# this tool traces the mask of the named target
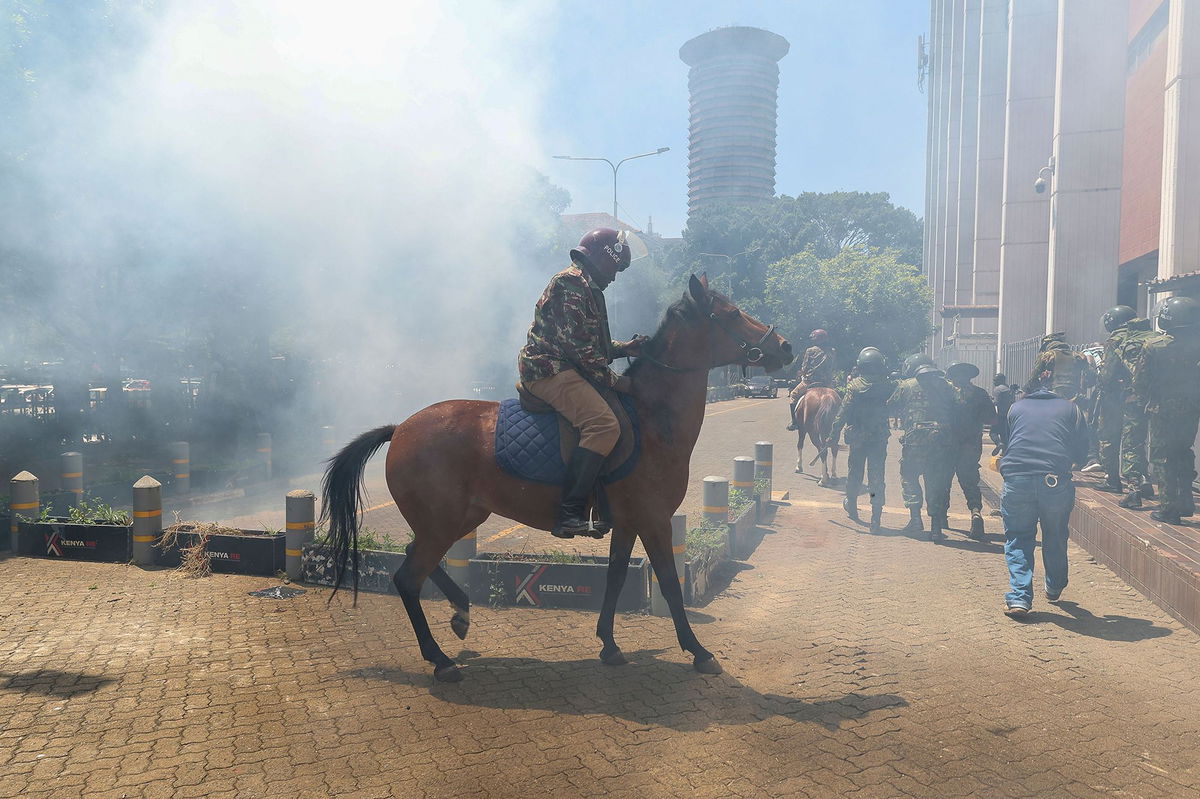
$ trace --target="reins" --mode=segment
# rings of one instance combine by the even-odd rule
[[[770,325],[758,342],[753,345],[747,340],[728,328],[714,311],[709,313],[709,318],[719,329],[736,342],[747,357],[743,367],[757,363],[766,356],[761,347],[776,329],[774,325]],[[713,364],[697,367],[679,367],[668,364],[651,355],[648,351],[644,351],[640,357],[644,358],[654,365],[671,372],[678,373],[687,373],[699,371],[705,371],[714,368]],[[710,343],[710,363],[712,348]]]

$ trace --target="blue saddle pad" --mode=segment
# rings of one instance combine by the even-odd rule
[[[500,401],[495,435],[496,464],[505,472],[523,480],[542,483],[561,485],[566,478],[566,465],[563,460],[559,429],[558,413],[531,414],[524,410],[516,397]],[[627,476],[635,467],[640,455],[640,426],[633,399],[626,395],[620,395],[620,399],[630,419],[634,443],[631,454],[624,462],[601,477],[603,483],[613,483]]]

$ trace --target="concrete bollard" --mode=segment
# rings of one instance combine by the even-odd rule
[[[161,483],[146,474],[133,485],[132,560],[136,566],[149,566],[154,564],[154,547],[162,533],[162,510]]]
[[[733,474],[732,487],[737,489],[749,495],[753,493],[755,463],[754,458],[747,456],[738,456],[733,459]]]
[[[176,441],[167,445],[171,462],[171,473],[173,477],[173,484],[176,492],[181,495],[186,495],[190,493],[190,447],[187,441]]]
[[[71,504],[77,506],[81,503],[83,492],[83,455],[79,452],[65,452],[60,454],[61,470],[61,487],[63,491],[72,493]]]
[[[321,452],[323,457],[330,457],[336,453],[336,444],[335,431],[333,426],[322,426],[320,430],[321,436]]]
[[[672,550],[678,581],[682,591],[685,581],[686,537],[687,528],[686,514],[674,514],[671,521],[672,535]],[[657,574],[652,571],[651,576],[651,611],[653,615],[666,617],[670,615],[670,610],[661,592]]]
[[[728,531],[729,513],[729,504],[728,500],[729,482],[726,478],[717,476],[708,476],[703,479],[703,511],[705,522],[711,525],[723,525]],[[726,540],[727,552],[732,553],[735,548],[735,543],[727,533]]]
[[[256,441],[256,452],[260,461],[265,467],[265,473],[267,481],[272,478],[272,443],[270,433],[258,433]]]
[[[766,479],[767,485],[764,494],[764,501],[768,502],[772,501],[773,495],[773,444],[769,442],[756,442],[755,447],[755,480]]]
[[[19,517],[34,518],[40,515],[40,501],[39,482],[36,476],[27,471],[22,471],[10,480],[10,501],[9,505],[11,520],[10,524],[11,550],[15,553],[19,550],[18,541],[18,529]]]
[[[446,572],[457,585],[469,594],[470,576],[469,561],[477,555],[477,531],[473,530],[451,546],[445,557],[446,567]]]
[[[315,497],[312,491],[305,490],[293,490],[286,495],[285,506],[286,529],[285,536],[285,556],[286,572],[289,580],[300,580],[302,551],[304,545],[313,542],[315,525]]]

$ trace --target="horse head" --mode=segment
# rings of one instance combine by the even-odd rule
[[[683,299],[684,315],[697,322],[702,322],[707,329],[708,347],[711,367],[733,364],[757,366],[771,372],[790,364],[794,359],[790,343],[776,332],[774,326],[769,326],[744,312],[727,297],[709,289],[706,275],[691,276]]]

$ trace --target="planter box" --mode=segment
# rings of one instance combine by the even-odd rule
[[[373,550],[359,550],[359,591],[398,595],[392,577],[404,562],[405,553]],[[336,573],[332,559],[324,547],[309,544],[302,547],[301,564],[301,582],[333,587]],[[422,599],[443,599],[444,596],[428,578],[422,586],[421,595]],[[341,590],[348,590],[353,586],[352,573],[348,570],[343,575]]]
[[[267,534],[246,530],[241,535],[221,534],[210,535],[206,549],[213,573],[223,573],[270,576],[285,569],[285,533]],[[163,566],[178,567],[182,559],[181,549],[193,546],[201,536],[197,533],[183,531],[178,534],[176,545],[166,549],[155,547],[156,563]]]
[[[694,559],[690,559],[685,562],[685,574],[684,595],[685,603],[689,605],[697,605],[708,595],[710,584],[715,571],[726,559],[723,551],[715,551],[703,557]]]
[[[521,606],[591,610],[599,610],[603,601],[608,565],[608,557],[581,556],[579,563],[562,563],[545,560],[509,560],[502,554],[483,553],[470,561],[471,597],[473,602],[491,605]],[[649,598],[649,564],[645,558],[631,558],[625,583],[617,603],[617,611],[637,611],[646,608]]]
[[[758,528],[758,505],[756,501],[745,506],[739,515],[729,523],[729,548],[731,556],[739,561],[748,558],[761,541],[762,536]]]
[[[73,524],[64,522],[19,522],[17,550],[15,554],[38,557],[45,557],[100,562],[127,563],[131,556],[130,526]]]

